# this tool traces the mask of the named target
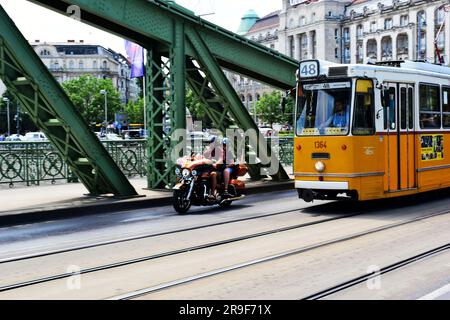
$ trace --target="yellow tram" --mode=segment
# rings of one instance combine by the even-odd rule
[[[393,62],[371,65],[346,65],[328,64],[315,60],[301,61],[298,76],[296,119],[294,151],[295,186],[301,198],[308,202],[317,199],[342,199],[365,200],[393,197],[450,187],[450,68],[423,62]]]

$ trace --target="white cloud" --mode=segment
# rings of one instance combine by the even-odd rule
[[[117,51],[124,52],[123,43],[122,39],[92,27],[86,25],[41,7],[25,0],[0,0],[0,4],[12,18],[25,37],[30,41],[37,40],[53,42],[72,40],[83,40],[90,43],[99,44]],[[179,0],[176,2],[192,10],[198,15],[214,13],[203,17],[212,22],[232,31],[236,31],[240,23],[240,19],[247,10],[254,9],[261,17],[281,7],[281,0]]]

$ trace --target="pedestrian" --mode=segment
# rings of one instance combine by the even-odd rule
[[[4,142],[6,139],[5,134],[1,134],[0,137],[0,142]]]

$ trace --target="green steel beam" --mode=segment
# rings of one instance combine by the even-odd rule
[[[202,19],[180,6],[168,3],[162,0],[28,0],[32,2],[67,15],[68,7],[76,4],[81,10],[81,21],[132,40],[144,46],[152,41],[165,44],[169,47],[173,45],[173,37],[175,25],[179,23],[183,24],[187,33],[195,29],[199,35],[208,45],[209,50],[221,67],[228,69],[282,89],[289,89],[295,86],[295,72],[298,67],[297,61],[243,37],[237,35]],[[195,53],[190,46],[186,46],[186,54],[192,57]]]
[[[99,195],[112,193],[120,197],[136,196],[137,193],[97,138],[90,130],[65,93],[1,6],[0,7],[0,77],[13,95],[27,111],[38,127],[42,129],[58,151],[61,156],[83,183],[91,194]]]
[[[190,30],[186,33],[189,42],[196,52],[197,59],[202,66],[206,66],[209,73],[210,80],[215,89],[224,97],[228,107],[228,111],[232,118],[239,127],[244,130],[253,130],[258,133],[258,138],[250,136],[250,145],[253,149],[259,151],[259,157],[265,157],[262,163],[278,163],[278,169],[276,174],[271,177],[276,180],[286,180],[290,178],[272,151],[270,155],[264,154],[267,149],[267,141],[259,131],[258,127],[242,103],[239,97],[227,79],[208,47],[204,40],[199,33],[194,30]]]

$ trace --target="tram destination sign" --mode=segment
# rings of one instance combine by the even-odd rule
[[[299,71],[299,77],[300,79],[311,78],[317,78],[320,74],[320,64],[318,60],[306,60],[300,62]]]

